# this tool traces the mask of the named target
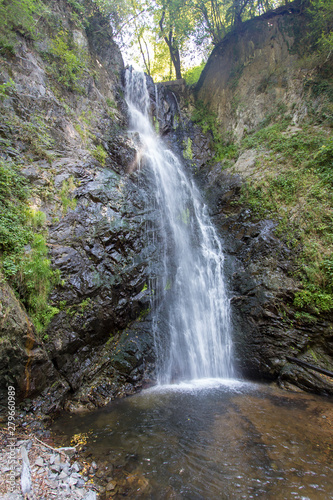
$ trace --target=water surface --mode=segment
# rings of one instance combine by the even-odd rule
[[[258,498],[267,499],[304,499],[325,500],[333,498],[333,476],[332,472],[333,444],[332,440],[333,408],[332,399],[307,394],[286,392],[272,386],[231,381],[207,380],[171,386],[155,387],[128,398],[112,402],[109,406],[85,415],[65,416],[56,423],[54,431],[68,438],[77,433],[88,433],[87,451],[98,463],[106,481],[112,480],[115,487],[105,498],[136,498],[159,499],[242,499]]]

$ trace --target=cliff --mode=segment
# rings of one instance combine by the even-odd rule
[[[158,248],[147,244],[146,228],[159,222],[149,202],[145,172],[138,173],[136,152],[127,130],[127,110],[122,82],[123,62],[107,20],[99,12],[89,11],[85,27],[79,20],[75,5],[63,0],[50,5],[38,20],[38,37],[16,27],[10,47],[3,45],[0,36],[0,105],[1,113],[0,202],[1,216],[0,237],[1,266],[0,299],[0,371],[3,397],[9,383],[17,386],[21,397],[34,398],[33,407],[48,413],[64,407],[69,410],[98,407],[118,396],[132,393],[154,379],[154,355],[150,309],[149,273],[158,260]],[[284,385],[324,393],[333,393],[332,379],[290,361],[293,357],[333,371],[332,281],[332,209],[331,180],[328,167],[332,158],[331,129],[333,122],[329,61],[322,65],[303,50],[302,31],[308,20],[297,5],[293,4],[244,24],[215,48],[198,83],[195,98],[183,83],[159,88],[160,131],[179,154],[183,151],[185,161],[200,185],[225,248],[229,290],[233,311],[233,332],[238,372],[248,377],[278,380]],[[156,90],[149,80],[152,113],[156,111]],[[184,115],[181,121],[173,93],[178,93]],[[189,102],[193,120],[189,120]]]
[[[196,103],[192,117],[209,135],[204,136],[198,127],[190,132],[196,175],[203,188],[214,219],[224,240],[227,251],[236,258],[230,264],[229,277],[233,308],[235,348],[240,371],[247,376],[277,379],[286,387],[290,384],[318,392],[332,393],[332,379],[301,366],[290,359],[296,358],[333,372],[332,275],[332,145],[332,67],[330,59],[319,54],[310,36],[309,17],[296,2],[247,22],[227,36],[213,51],[195,89]]]
[[[2,50],[0,79],[3,95],[1,105],[1,181],[8,184],[8,175],[14,175],[10,197],[2,192],[1,250],[2,254],[0,372],[4,394],[8,383],[17,386],[21,397],[34,397],[41,394],[39,404],[48,412],[63,406],[70,396],[78,394],[77,401],[88,407],[104,404],[117,394],[133,392],[142,382],[143,375],[152,359],[150,324],[143,321],[149,307],[149,296],[145,290],[147,264],[151,256],[145,246],[145,225],[144,190],[139,190],[134,170],[135,151],[127,134],[127,119],[121,79],[123,68],[122,56],[112,39],[112,32],[107,19],[97,12],[91,14],[86,28],[77,20],[77,12],[69,2],[61,1],[52,4],[38,21],[38,36],[32,37],[17,30],[11,48]],[[25,195],[20,202],[18,186],[24,186]],[[138,339],[136,321],[140,317],[140,335]]]

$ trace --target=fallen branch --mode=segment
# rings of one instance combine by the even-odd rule
[[[297,358],[292,358],[287,356],[286,358],[288,361],[293,362],[302,366],[306,367],[333,378],[333,372],[327,370],[313,365],[304,361],[300,360]]]
[[[68,458],[67,454],[61,450],[54,448],[51,446],[38,439],[36,436],[32,435],[33,438],[41,444],[46,447],[54,451],[55,452],[60,454]]]

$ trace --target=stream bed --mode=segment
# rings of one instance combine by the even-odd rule
[[[114,401],[106,407],[93,412],[79,415],[64,415],[54,424],[53,431],[57,441],[72,438],[74,434],[86,435],[85,454],[98,464],[97,477],[107,490],[100,498],[192,499],[248,499],[252,498],[275,499],[306,499],[325,500],[333,498],[333,399],[297,392],[286,392],[273,385],[256,384],[237,381],[209,379],[167,386],[158,386],[124,399]]]

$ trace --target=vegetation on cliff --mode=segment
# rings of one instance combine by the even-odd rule
[[[298,310],[297,317],[305,320],[316,321],[314,315],[333,311],[333,153],[332,130],[333,125],[332,42],[333,12],[331,2],[313,2],[309,4],[293,4],[299,15],[288,18],[289,11],[284,15],[284,7],[280,8],[281,17],[277,24],[273,43],[265,58],[259,61],[254,49],[244,55],[240,50],[235,38],[220,47],[232,64],[230,73],[222,76],[227,94],[231,101],[221,104],[223,97],[212,96],[213,85],[209,79],[210,96],[197,103],[193,119],[212,134],[215,160],[222,162],[223,168],[233,171],[233,164],[237,168],[248,155],[255,154],[255,162],[245,174],[247,179],[239,202],[249,206],[255,217],[262,218],[269,217],[277,221],[276,235],[286,242],[294,254],[295,265],[293,275],[301,284],[301,289],[295,294],[294,305]],[[244,39],[252,39],[254,44],[259,43],[253,34],[258,24],[248,24],[241,33]],[[262,68],[261,79],[251,72],[249,61],[253,61],[253,67]],[[251,97],[245,97],[248,88],[245,81],[252,77]],[[240,56],[235,62],[229,54],[231,49]],[[218,117],[217,110],[224,106],[225,114]],[[275,64],[267,61],[270,54],[276,59]],[[268,16],[268,28],[274,31],[273,24]],[[287,62],[279,59],[284,50]],[[258,113],[260,119],[252,120],[251,115]],[[242,122],[242,128],[237,131],[237,122]],[[302,17],[302,30],[297,17]],[[217,46],[215,57],[220,57]]]
[[[25,108],[25,91],[21,83],[14,83],[15,59],[20,49],[21,40],[25,40],[44,61],[51,88],[62,101],[65,113],[74,114],[63,98],[64,93],[69,91],[80,96],[87,92],[81,82],[91,77],[94,64],[84,43],[74,37],[82,29],[89,30],[93,24],[98,27],[101,36],[110,34],[110,19],[115,13],[111,6],[103,7],[103,2],[84,1],[80,2],[69,0],[65,4],[68,14],[70,29],[53,7],[53,2],[37,0],[15,0],[11,2],[0,0],[0,7],[0,56],[1,60],[0,103],[1,118],[0,141],[1,153],[0,164],[0,272],[2,280],[8,280],[30,316],[38,333],[42,333],[59,309],[50,303],[49,294],[53,287],[61,282],[59,270],[52,270],[47,256],[48,220],[34,200],[46,200],[56,195],[52,184],[38,185],[21,172],[33,163],[44,160],[49,164],[60,155],[60,144],[56,142],[52,123],[40,105]],[[83,115],[76,126],[85,132],[84,142],[91,147],[92,157],[105,164],[105,152],[102,146],[93,142],[95,136],[89,132],[91,120]],[[64,181],[61,189],[57,196],[63,214],[75,206],[69,179]],[[111,114],[116,104],[109,99],[108,110]]]
[[[170,62],[181,71],[188,40],[218,42],[245,20],[267,10],[270,4],[253,2],[201,2],[180,0],[156,3],[152,12],[149,5],[98,0],[52,2],[47,0],[0,0],[0,62],[1,66],[0,97],[1,124],[0,129],[0,280],[9,282],[41,337],[46,341],[54,359],[59,358],[62,374],[73,391],[78,390],[84,362],[99,373],[97,394],[102,394],[105,379],[111,384],[114,365],[103,365],[109,357],[110,346],[105,347],[104,361],[95,352],[89,357],[83,342],[102,345],[106,338],[118,337],[131,320],[142,319],[141,312],[148,307],[141,296],[147,255],[141,255],[139,217],[141,198],[133,186],[131,195],[125,194],[121,176],[127,167],[134,164],[134,153],[129,144],[117,136],[123,119],[121,93],[118,88],[122,63],[117,64],[110,26],[111,21],[114,33],[130,22],[135,28],[146,70],[161,77],[174,75]],[[333,307],[332,178],[333,147],[331,138],[332,116],[331,56],[332,42],[332,10],[329,2],[316,0],[310,8],[307,36],[311,42],[311,49],[298,64],[310,69],[302,84],[308,115],[295,129],[290,109],[281,103],[254,128],[245,130],[241,140],[236,140],[231,133],[221,133],[217,112],[208,112],[206,105],[198,102],[192,117],[212,139],[216,157],[210,160],[231,168],[244,151],[255,150],[258,175],[243,188],[241,201],[257,218],[270,217],[278,222],[277,233],[296,253],[294,275],[302,285],[293,299],[300,318],[311,321],[328,316]],[[276,78],[282,81],[285,75],[270,73],[262,77],[260,92],[269,94]],[[235,91],[230,100],[232,114],[241,114],[244,104]],[[148,61],[150,33],[155,40],[153,45],[162,58]],[[197,80],[203,65],[186,72],[192,84]],[[90,405],[93,398],[88,382],[82,393]],[[192,162],[192,141],[186,141],[186,157]],[[152,17],[156,23],[148,33],[145,22]],[[231,79],[235,90],[243,67]],[[149,14],[140,25],[139,18],[140,8]],[[47,329],[51,320],[55,322],[54,333]],[[73,361],[67,354],[75,351],[76,355]],[[129,379],[130,366],[127,371],[122,380]],[[137,359],[145,359],[139,348]]]

